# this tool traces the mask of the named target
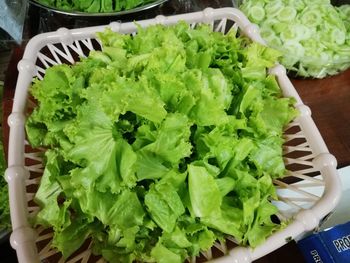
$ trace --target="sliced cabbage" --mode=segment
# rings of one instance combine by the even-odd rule
[[[274,0],[270,1],[254,0],[244,0],[240,6],[240,8],[248,17],[253,22],[259,25],[261,35],[268,45],[283,52],[283,56],[280,62],[289,70],[295,72],[298,76],[318,78],[323,78],[330,75],[334,75],[350,67],[350,5],[344,5],[337,7],[333,6],[329,0]]]

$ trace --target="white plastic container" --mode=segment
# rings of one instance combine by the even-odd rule
[[[105,26],[69,30],[62,28],[55,32],[42,34],[35,37],[28,43],[23,58],[18,65],[19,73],[12,112],[8,119],[10,129],[8,167],[6,174],[6,178],[9,184],[10,202],[13,232],[11,236],[11,245],[17,252],[19,263],[54,262],[65,262],[58,251],[50,247],[52,233],[47,231],[40,227],[33,229],[28,221],[28,217],[39,209],[32,200],[35,194],[33,185],[40,184],[40,175],[43,171],[42,152],[30,148],[27,142],[24,128],[26,112],[32,106],[32,102],[28,100],[28,89],[34,77],[43,78],[46,68],[65,62],[74,63],[79,56],[86,56],[90,50],[99,49],[100,45],[95,39],[95,33],[104,30]],[[278,217],[282,220],[290,219],[290,224],[285,228],[269,237],[265,243],[253,249],[249,247],[237,247],[228,251],[226,244],[216,243],[211,250],[203,252],[202,255],[213,262],[251,262],[275,250],[294,238],[298,238],[304,233],[318,227],[320,221],[335,208],[340,197],[341,189],[336,168],[336,160],[329,152],[316,126],[311,117],[310,109],[304,105],[286,74],[284,67],[277,65],[270,69],[270,73],[276,76],[285,96],[296,97],[296,106],[300,112],[300,116],[287,127],[284,135],[286,142],[284,147],[285,163],[290,170],[286,176],[301,181],[297,184],[287,184],[283,178],[274,181],[278,191],[279,201],[275,202],[279,210]],[[167,25],[175,24],[180,20],[185,20],[193,26],[197,23],[209,23],[215,31],[226,32],[232,26],[239,28],[241,32],[255,41],[263,43],[256,25],[250,23],[246,17],[238,10],[233,8],[213,9],[209,8],[201,12],[179,15],[168,17],[158,16],[154,19],[138,21],[138,24],[144,27],[159,23]],[[113,31],[128,34],[137,32],[136,23],[122,23],[112,22],[109,26]],[[89,248],[67,262],[88,262],[92,254]],[[314,194],[311,190],[315,187],[319,189],[320,195]],[[316,179],[312,177],[316,173],[321,174],[321,179]],[[213,260],[213,254],[223,255]],[[105,262],[102,258],[97,260],[97,262]],[[192,262],[197,261],[193,257]]]

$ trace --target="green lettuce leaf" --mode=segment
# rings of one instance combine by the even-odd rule
[[[152,218],[160,228],[167,232],[172,232],[176,224],[177,218],[182,215],[185,211],[185,209],[180,198],[175,189],[171,185],[167,184],[158,183],[151,188],[145,196],[145,204]]]
[[[188,180],[189,194],[191,202],[191,207],[196,217],[209,217],[219,213],[222,200],[219,188],[215,181],[214,177],[207,171],[205,167],[201,167],[192,165],[189,165],[188,170]]]
[[[233,30],[224,34],[212,31],[211,26],[198,24],[193,28],[184,21],[172,26],[155,25],[144,28],[138,25],[138,34],[132,35],[115,33],[108,29],[96,34],[103,46],[101,51],[91,51],[89,55],[73,65],[58,65],[48,69],[42,81],[35,80],[30,90],[37,104],[26,123],[27,137],[32,146],[46,147],[45,170],[34,201],[41,207],[33,222],[54,229],[53,244],[67,259],[88,240],[95,255],[100,255],[109,262],[182,262],[211,248],[216,240],[224,241],[228,234],[242,245],[256,247],[284,225],[272,223],[271,218],[278,211],[270,201],[278,198],[272,180],[284,175],[286,171],[282,156],[283,128],[298,115],[293,106],[295,99],[284,98],[275,77],[267,74],[268,68],[274,66],[280,53],[257,43],[253,43]],[[106,1],[89,1],[83,4],[86,10],[95,11],[97,2],[103,10],[111,10],[110,2]],[[120,0],[115,8],[126,8],[129,2]]]

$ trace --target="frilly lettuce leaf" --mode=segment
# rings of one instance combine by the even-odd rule
[[[156,25],[141,29],[135,36],[117,34],[108,29],[98,34],[103,46],[101,51],[93,51],[74,65],[59,65],[48,69],[43,81],[35,80],[30,93],[39,104],[28,117],[26,125],[27,136],[32,146],[47,147],[45,169],[35,200],[41,208],[34,222],[54,229],[53,245],[68,259],[87,239],[92,241],[92,252],[111,262],[181,262],[210,248],[218,238],[223,242],[225,235],[230,235],[243,245],[258,246],[272,233],[281,227],[269,218],[278,211],[268,200],[277,199],[272,179],[283,176],[285,171],[282,155],[283,129],[297,114],[291,98],[283,98],[275,77],[267,74],[267,69],[275,64],[279,52],[237,36],[235,30],[224,34],[212,31],[208,25],[198,25],[192,30],[188,24],[183,22],[171,27]]]

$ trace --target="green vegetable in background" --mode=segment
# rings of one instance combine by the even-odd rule
[[[6,180],[5,182],[4,173],[6,168],[6,164],[3,152],[3,146],[1,142],[0,147],[0,230],[9,229],[7,230],[11,229],[10,212],[8,196],[8,186]]]
[[[276,209],[269,201],[277,197],[271,179],[283,176],[285,171],[282,155],[283,127],[297,115],[292,98],[283,98],[275,78],[267,74],[267,68],[272,67],[279,56],[279,52],[237,36],[235,30],[225,34],[214,32],[206,25],[199,25],[193,30],[184,21],[172,27],[157,25],[139,29],[135,36],[118,34],[108,30],[97,34],[103,45],[103,51],[92,51],[88,57],[73,65],[58,65],[48,69],[42,82],[36,79],[30,91],[39,104],[27,119],[26,128],[29,141],[35,147],[43,146],[49,148],[46,152],[45,170],[35,200],[42,208],[35,218],[35,223],[54,228],[53,245],[67,258],[89,238],[93,241],[92,251],[111,262],[130,262],[134,260],[150,262],[180,262],[210,248],[217,239],[223,240],[226,234],[232,235],[242,244],[254,247],[264,242],[265,238],[281,227],[271,221],[271,215],[276,214]]]
[[[2,140],[0,140],[0,231],[3,230],[10,230],[11,228],[10,212],[8,194],[8,185],[4,177],[5,170],[7,166],[5,158]],[[0,81],[0,98],[2,98],[3,88],[3,83],[4,82]],[[0,114],[0,123],[2,119],[2,114]],[[0,124],[0,132],[2,132],[2,129]]]
[[[261,35],[267,43],[271,47],[281,51],[283,55],[281,62],[285,67],[300,76],[306,77],[323,78],[329,75],[334,75],[350,67],[350,5],[345,5],[338,7],[332,6],[329,0],[317,0],[313,1],[301,0],[296,1],[292,0],[274,0],[270,1],[258,0],[243,0],[240,8],[248,17],[253,22],[259,25]]]
[[[98,13],[115,12],[133,9],[133,8],[147,4],[156,1],[154,0],[35,0],[38,2],[48,6],[67,11],[75,11],[91,13]]]

